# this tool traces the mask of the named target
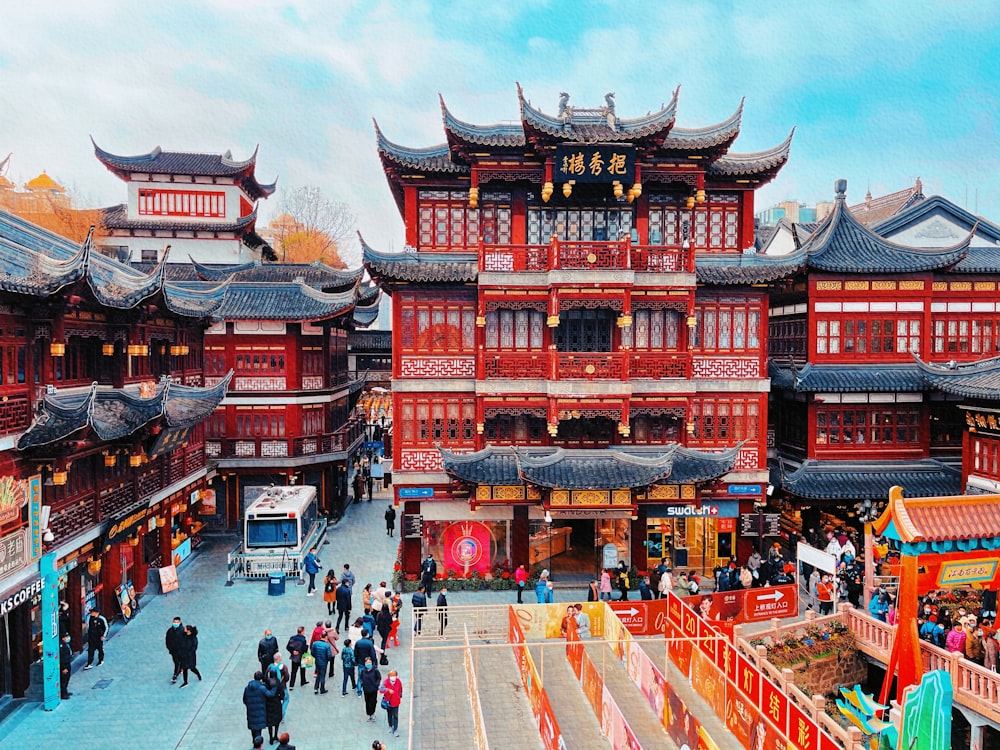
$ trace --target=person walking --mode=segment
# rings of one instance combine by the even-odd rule
[[[71,674],[73,654],[70,643],[71,639],[69,634],[67,633],[61,636],[59,656],[60,676],[60,693],[63,700],[69,699],[72,695],[68,690]]]
[[[640,580],[639,589],[641,600],[650,600],[654,599],[650,585],[650,576],[645,576]]]
[[[258,660],[261,666],[261,672],[266,676],[274,661],[274,655],[279,652],[278,642],[270,629],[266,629],[263,636],[258,645]]]
[[[658,596],[657,598],[661,599],[667,596],[667,593],[673,589],[673,579],[671,571],[668,567],[661,575],[657,586]]]
[[[307,592],[307,596],[313,596],[315,591],[315,576],[320,570],[320,565],[321,561],[316,557],[316,548],[313,546],[303,560],[303,567],[309,578]]]
[[[402,699],[402,694],[403,690],[402,683],[398,678],[398,672],[394,669],[389,671],[388,676],[378,691],[383,695],[382,706],[386,709],[388,725],[391,735],[399,737],[398,726],[399,707]]]
[[[384,652],[386,650],[388,641],[392,626],[393,616],[391,607],[387,604],[384,604],[376,619],[376,628],[378,633],[381,638],[380,650]]]
[[[528,574],[523,563],[519,565],[514,574],[515,582],[517,590],[517,604],[523,604],[522,597],[527,582]]]
[[[369,614],[372,610],[372,584],[368,583],[363,587],[362,594],[363,610],[364,614]]]
[[[816,586],[816,593],[820,615],[827,615],[832,613],[835,600],[835,586],[829,574],[823,574]]]
[[[344,581],[353,593],[353,588],[356,582],[356,578],[354,574],[350,569],[350,564],[345,563],[340,577],[341,581]]]
[[[361,633],[361,637],[355,641],[354,646],[355,660],[357,664],[363,665],[366,659],[370,659],[377,663],[378,657],[370,631],[363,629]]]
[[[384,516],[386,524],[387,533],[391,538],[394,534],[396,515],[396,511],[390,502]]]
[[[264,674],[260,671],[256,671],[253,680],[249,681],[244,690],[243,702],[246,707],[247,725],[253,739],[262,736],[263,730],[267,725],[267,701],[274,697],[276,689],[266,686],[263,680]]]
[[[330,659],[328,678],[334,678],[335,657],[340,652],[337,643],[339,639],[339,635],[333,626],[331,621],[326,621],[324,638],[330,646],[334,658]]]
[[[432,554],[429,553],[424,561],[421,565],[421,581],[425,591],[430,591],[437,574],[437,566]]]
[[[269,739],[272,745],[277,741],[278,729],[280,724],[284,717],[288,699],[287,685],[289,680],[289,674],[287,669],[281,662],[281,653],[275,653],[273,663],[265,674],[268,687],[274,688],[274,695],[267,697],[267,726],[269,734]]]
[[[290,743],[290,733],[284,732],[277,737],[278,744],[276,750],[296,750],[296,746],[291,744]]]
[[[425,592],[425,587],[421,584],[411,598],[411,605],[413,609],[414,620],[413,627],[414,633],[419,636],[421,631],[423,615],[425,614],[428,604]]]
[[[183,625],[180,617],[174,617],[170,627],[167,629],[165,637],[165,646],[173,661],[173,670],[171,682],[175,684],[180,673],[180,669],[177,652],[177,648],[183,636]]]
[[[200,682],[202,677],[197,667],[197,651],[198,647],[197,628],[192,625],[186,625],[183,630],[183,634],[178,647],[179,651],[178,660],[183,678],[181,688],[188,686],[188,675],[189,671],[194,673]]]
[[[543,569],[540,574],[535,586],[535,590],[537,603],[541,604],[545,603],[548,595],[548,589],[547,591],[549,573],[548,569]]]
[[[94,667],[93,660],[96,653],[97,659],[96,666],[102,666],[104,659],[104,644],[109,628],[107,620],[100,613],[96,607],[90,610],[90,615],[88,621],[88,653],[87,664],[83,669],[88,670]]]
[[[372,658],[368,657],[363,662],[364,666],[360,675],[360,684],[365,700],[365,708],[368,721],[373,723],[375,720],[376,702],[382,679],[381,675]]]
[[[448,607],[447,596],[447,591],[446,587],[442,587],[437,597],[436,605],[439,627],[439,637],[444,638],[444,632],[448,624],[447,605]]]
[[[599,601],[600,597],[599,585],[597,580],[592,580],[588,586],[588,590],[587,601],[592,602]]]
[[[310,653],[315,658],[315,671],[314,694],[325,694],[328,692],[326,688],[327,669],[329,664],[333,659],[333,653],[330,644],[326,639],[321,639],[313,642]]]
[[[623,601],[628,600],[628,595],[630,584],[628,573],[628,570],[624,561],[623,560],[619,562],[617,575],[617,583],[620,594],[620,599]]]
[[[359,504],[363,501],[364,485],[364,481],[359,468],[355,472],[352,485],[354,500],[354,502]]]
[[[352,590],[346,579],[342,579],[340,584],[337,588],[335,593],[338,615],[336,623],[336,631],[340,631],[342,621],[345,627],[349,627],[350,623],[350,615],[352,607]]]
[[[342,697],[347,695],[347,684],[349,679],[353,690],[357,691],[358,685],[355,680],[355,654],[352,645],[352,640],[348,638],[344,642],[340,654],[342,665],[343,676],[342,687]]]
[[[323,597],[327,607],[327,613],[330,617],[335,614],[336,596],[336,590],[338,583],[333,569],[327,571],[324,581],[324,593]]]
[[[604,569],[601,574],[599,590],[600,592],[600,599],[603,601],[611,601],[611,594],[612,590],[610,573],[608,569]]]
[[[293,690],[296,683],[297,674],[301,673],[301,680],[300,685],[305,686],[307,680],[306,675],[306,671],[301,662],[302,656],[306,653],[308,646],[307,640],[304,634],[305,626],[298,626],[296,634],[290,637],[286,645],[286,649],[289,653],[289,660],[291,667],[289,686],[289,690]]]

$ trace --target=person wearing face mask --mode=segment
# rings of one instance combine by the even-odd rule
[[[396,670],[390,670],[386,679],[379,690],[383,694],[382,705],[387,711],[387,719],[390,732],[393,736],[399,737],[398,726],[398,720],[399,708],[402,697],[402,683],[398,678],[398,674]]]
[[[69,683],[71,675],[73,654],[68,633],[61,637],[60,648],[60,678],[61,698],[65,700],[69,699],[72,694],[68,690]]]
[[[829,574],[824,574],[816,585],[817,597],[819,609],[821,615],[827,615],[832,613],[835,599],[835,587]]]
[[[181,671],[179,656],[179,649],[181,646],[184,634],[181,618],[178,616],[173,618],[171,625],[166,631],[165,640],[166,648],[173,661],[173,672],[171,682],[175,684]]]
[[[369,657],[365,659],[360,676],[360,681],[365,700],[365,707],[368,722],[375,722],[376,701],[382,680],[381,675],[373,660]]]

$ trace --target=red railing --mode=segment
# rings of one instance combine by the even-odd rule
[[[693,272],[691,261],[693,256],[691,250],[673,246],[662,246],[632,245],[630,236],[617,241],[563,241],[554,239],[549,245],[481,245],[479,251],[479,270],[486,272],[545,272],[557,269],[580,270],[632,270],[640,272],[665,273]]]
[[[626,377],[623,363],[624,355],[620,353],[567,353],[559,352],[557,356],[557,371],[558,379],[584,379],[588,380],[603,379],[616,379],[620,380]]]
[[[629,373],[631,378],[655,379],[684,378],[690,377],[690,355],[685,353],[661,354],[648,352],[638,353],[633,352],[630,356]]]
[[[479,258],[479,270],[489,272],[544,272],[550,270],[550,249],[548,245],[526,245],[522,246],[493,246],[481,248]]]
[[[688,272],[688,256],[691,251],[676,247],[654,246],[634,246],[630,247],[631,269],[638,272],[675,273]]]
[[[507,352],[500,354],[484,354],[483,359],[483,372],[485,378],[533,379],[544,379],[548,377],[550,356],[548,352],[540,352],[535,353],[513,352]]]
[[[258,458],[262,459],[300,457],[314,455],[326,455],[345,451],[356,441],[364,436],[364,424],[360,422],[352,422],[338,431],[308,436],[286,437],[249,437],[214,439],[206,441],[206,455],[212,459],[243,458]]]
[[[628,241],[619,242],[558,242],[556,245],[558,268],[570,270],[612,269],[618,270],[628,269],[629,265]]]

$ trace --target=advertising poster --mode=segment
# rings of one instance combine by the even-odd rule
[[[820,750],[820,731],[816,722],[793,702],[789,702],[789,722],[788,737],[790,746],[798,750]]]
[[[712,661],[699,651],[694,651],[692,655],[691,668],[691,678],[692,686],[695,690],[710,706],[718,718],[724,721],[726,709],[725,690],[725,678]]]
[[[663,721],[666,684],[665,677],[648,656],[642,649],[637,649],[640,653],[640,680],[638,684],[651,709],[661,722]]]
[[[670,659],[681,673],[685,676],[689,675],[692,646],[692,641],[682,638],[683,634],[677,626],[670,625],[668,636],[668,654]]]
[[[727,729],[732,733],[744,748],[749,747],[749,742],[751,727],[756,725],[761,716],[751,701],[747,699],[745,695],[734,689],[730,686],[727,694],[726,713],[725,719]]]
[[[160,584],[162,593],[167,593],[178,589],[179,585],[176,568],[174,565],[159,567]]]
[[[754,705],[759,705],[761,698],[761,676],[757,667],[743,655],[737,652],[737,689],[751,701]]]
[[[583,606],[583,610],[587,615],[591,623],[590,632],[590,637],[595,638],[601,638],[604,631],[604,621],[606,609],[603,602],[581,602]],[[582,637],[588,637],[585,633]]]
[[[613,750],[624,750],[628,748],[627,741],[626,722],[611,693],[605,684],[603,689],[602,700],[601,727]]]
[[[578,632],[576,628],[571,628],[567,630],[566,641],[566,656],[577,680],[581,680],[582,661],[584,649]]]
[[[190,536],[189,537],[176,546],[173,552],[173,562],[174,566],[178,566],[190,556],[192,549]]]
[[[680,598],[672,591],[668,591],[666,599],[667,605],[667,617],[668,621],[679,627],[681,624],[681,612],[682,606]]]
[[[526,641],[533,641],[563,637],[561,632],[563,619],[566,615],[566,604],[532,604],[512,605]]]
[[[609,603],[610,607],[618,617],[626,629],[634,636],[650,636],[659,635],[664,632],[664,623],[666,615],[666,599],[659,600],[615,601]]]
[[[583,692],[592,709],[595,716],[600,716],[602,708],[602,698],[604,686],[602,678],[590,657],[584,652],[582,660],[582,674],[581,681]]]
[[[667,707],[668,705],[666,729],[669,735],[679,747],[687,746],[693,750],[698,747],[698,736],[700,723],[676,693],[672,690],[668,690]]]
[[[788,707],[788,699],[781,689],[767,678],[761,677],[761,701],[759,705],[761,710],[770,722],[775,725],[782,734],[787,733]]]
[[[493,539],[490,529],[483,522],[464,521],[448,525],[445,529],[442,542],[444,550],[444,569],[458,571],[462,577],[467,577],[473,570],[483,574],[490,572]]]
[[[550,703],[546,694],[540,694],[539,731],[544,747],[548,750],[560,750],[562,743],[562,737]]]
[[[798,616],[798,584],[792,584],[785,586],[767,586],[762,588],[700,594],[682,598],[682,602],[706,619],[737,624],[764,621],[774,618],[784,618]]]

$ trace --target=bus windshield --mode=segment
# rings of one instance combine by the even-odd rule
[[[292,547],[298,545],[296,519],[254,519],[247,521],[247,534],[246,543],[247,547],[281,547],[285,546]]]

